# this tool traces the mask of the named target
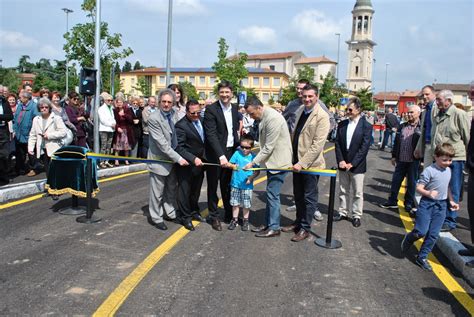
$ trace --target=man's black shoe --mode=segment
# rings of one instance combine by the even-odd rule
[[[222,226],[220,220],[216,219],[213,219],[211,223],[212,228],[217,231],[222,231]]]
[[[444,223],[440,231],[443,232],[449,232],[455,229],[453,228],[452,228],[445,224]]]
[[[357,228],[358,227],[362,226],[361,225],[361,221],[360,218],[353,218],[352,221],[352,225]]]
[[[193,219],[200,222],[204,222],[206,221],[204,217],[202,217],[200,213],[196,213],[194,214],[193,215]]]
[[[257,237],[266,238],[275,237],[280,235],[280,230],[276,230],[268,229],[266,230],[258,233],[257,232],[255,236]]]
[[[348,220],[348,217],[339,213],[335,213],[337,214],[334,214],[333,219],[335,221]]]
[[[160,223],[155,223],[154,226],[159,229],[162,230],[167,230],[168,228],[164,222],[158,222]]]
[[[459,249],[458,254],[462,256],[474,256],[474,249],[470,247],[471,248],[460,250]]]
[[[183,225],[186,229],[190,231],[194,231],[195,229],[195,228],[192,223],[191,220],[185,220],[184,222],[183,220]]]
[[[252,228],[251,231],[254,232],[259,233],[264,231],[268,228],[264,225],[260,225],[260,226]]]
[[[166,215],[164,215],[163,218],[164,220],[175,223],[180,224],[180,222],[178,218],[176,217],[177,218],[172,218]]]
[[[397,204],[393,204],[388,202],[384,203],[379,204],[380,207],[386,209],[398,209],[398,205]]]

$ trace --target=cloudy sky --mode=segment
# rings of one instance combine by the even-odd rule
[[[351,11],[356,0],[174,0],[173,14],[172,67],[210,67],[216,59],[218,38],[224,37],[230,46],[229,53],[240,51],[250,54],[292,51],[301,51],[308,57],[324,55],[336,62],[338,41],[335,33],[341,33],[340,66],[340,79],[345,78],[347,70],[347,46],[345,42],[351,36]],[[416,89],[427,83],[468,83],[474,79],[474,36],[474,0],[371,0],[375,10],[373,39],[377,44],[374,54],[376,61],[373,77],[375,91],[384,90],[385,69],[388,62],[387,90]],[[4,67],[16,66],[20,55],[29,55],[34,62],[43,57],[53,59],[64,59],[62,48],[64,43],[63,34],[66,28],[66,14],[60,9],[66,7],[75,11],[69,15],[69,26],[87,22],[86,14],[80,8],[81,0],[0,0],[0,58]],[[164,66],[166,54],[167,16],[168,0],[102,0],[102,20],[108,22],[111,32],[122,33],[123,44],[132,48],[135,53],[127,59],[133,63],[138,60],[145,65]]]

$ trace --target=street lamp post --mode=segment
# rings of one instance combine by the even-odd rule
[[[171,82],[171,47],[172,27],[172,0],[169,0],[168,19],[168,23],[167,44],[167,49],[166,68],[166,88]]]
[[[337,58],[336,75],[336,83],[338,87],[339,73],[339,58],[340,54],[339,56],[340,50],[340,36],[341,34],[339,33],[334,34],[337,36],[338,36],[338,47]]]
[[[68,15],[73,12],[73,10],[66,8],[62,8],[62,9],[66,14],[66,32],[67,34],[69,30],[68,25]],[[66,54],[66,97],[68,94],[68,58]]]
[[[384,110],[385,108],[386,101],[387,89],[387,79],[388,67],[390,64],[391,63],[386,63],[385,75],[385,79],[384,96]]]

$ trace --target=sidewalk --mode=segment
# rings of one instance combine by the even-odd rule
[[[464,249],[471,244],[470,228],[468,212],[467,211],[467,176],[464,179],[464,188],[463,197],[464,201],[461,201],[457,219],[458,225],[456,229],[450,232],[442,232],[437,242],[436,247],[440,250],[471,286],[474,286],[474,270],[466,266],[466,263],[474,259],[474,257],[467,257],[458,255],[458,251]],[[377,155],[381,158],[380,163],[383,164],[386,169],[393,172],[394,168],[390,163],[389,164],[391,155],[388,151],[372,150],[368,154]],[[387,200],[388,196],[383,198]]]
[[[19,199],[44,192],[44,188],[46,181],[46,176],[44,172],[32,177],[24,176],[26,175],[19,176],[11,180],[9,184],[4,186],[0,186],[0,203],[4,203],[13,200]],[[105,169],[98,169],[98,178],[108,177],[133,172],[144,170],[146,169],[146,164],[140,162],[139,164],[123,165],[116,167]]]

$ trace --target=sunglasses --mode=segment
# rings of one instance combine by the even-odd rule
[[[40,106],[39,109],[49,109],[49,107],[47,106]]]
[[[353,109],[351,108],[346,109],[347,112],[353,112]]]
[[[187,112],[191,115],[200,115],[201,113],[201,111],[189,112],[189,111]]]
[[[249,146],[239,146],[243,149],[250,149],[253,147]]]

